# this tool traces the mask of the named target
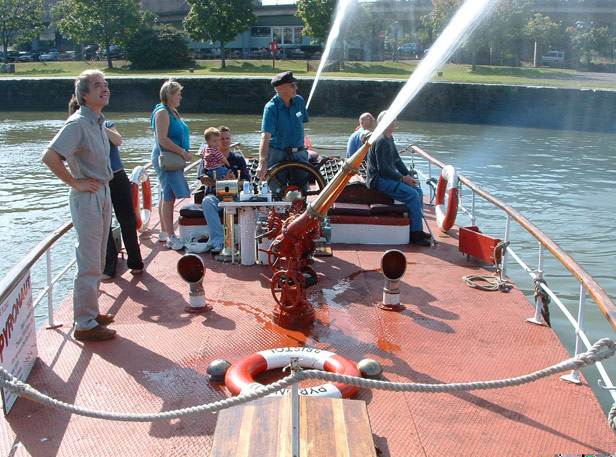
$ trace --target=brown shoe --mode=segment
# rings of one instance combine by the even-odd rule
[[[95,320],[96,320],[98,324],[103,326],[108,325],[113,322],[114,322],[114,315],[112,314],[98,314],[98,315]]]
[[[107,340],[115,337],[116,331],[107,328],[99,325],[89,330],[74,330],[74,338],[78,340],[82,340],[97,341]]]

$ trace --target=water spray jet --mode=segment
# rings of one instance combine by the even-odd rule
[[[331,51],[331,48],[333,44],[338,37],[340,33],[341,24],[351,0],[340,0],[337,5],[335,19],[327,41],[326,46],[320,61],[315,78],[308,99],[306,106],[306,110],[308,110],[309,106],[317,85],[321,73],[325,65]]]

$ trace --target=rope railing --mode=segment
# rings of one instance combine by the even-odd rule
[[[587,351],[564,361],[535,372],[517,377],[487,381],[441,384],[417,383],[401,383],[372,379],[367,379],[317,370],[307,370],[294,373],[278,381],[245,394],[213,402],[176,410],[139,414],[103,411],[80,407],[52,398],[16,378],[0,365],[0,386],[19,396],[74,414],[100,419],[120,421],[143,422],[174,419],[192,415],[215,412],[255,400],[280,391],[304,380],[314,380],[331,381],[364,388],[399,392],[444,393],[477,390],[498,389],[530,383],[557,373],[584,368],[611,357],[616,353],[616,343],[611,339],[605,338],[598,341]],[[608,413],[608,424],[616,432],[616,402]]]

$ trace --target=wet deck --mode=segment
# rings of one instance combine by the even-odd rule
[[[42,330],[39,336],[39,359],[28,382],[55,398],[84,407],[110,411],[142,413],[182,408],[229,397],[226,387],[208,383],[206,368],[213,359],[223,358],[232,362],[247,354],[270,348],[289,346],[312,346],[338,353],[356,362],[368,356],[381,362],[390,381],[443,383],[498,379],[529,373],[569,357],[550,328],[529,324],[525,319],[533,315],[532,307],[517,288],[508,294],[471,289],[460,279],[466,274],[486,274],[479,261],[467,258],[457,251],[457,231],[452,229],[452,237],[438,237],[439,245],[431,248],[401,246],[409,262],[401,286],[401,299],[406,309],[399,313],[383,311],[375,306],[382,298],[383,279],[379,271],[381,255],[388,247],[334,245],[334,257],[317,258],[314,268],[319,274],[319,284],[309,289],[309,297],[317,309],[317,324],[306,331],[285,331],[270,322],[274,303],[267,283],[260,275],[269,273],[267,266],[245,266],[216,262],[210,254],[201,254],[206,264],[205,292],[213,311],[202,315],[187,314],[188,286],[177,276],[176,263],[182,253],[163,249],[154,236],[142,237],[142,252],[148,269],[139,277],[130,276],[121,260],[117,278],[101,287],[101,311],[115,313],[118,336],[109,342],[78,342],[71,337],[71,298],[66,300],[56,314],[65,325],[56,330]],[[529,456],[590,453],[609,454],[616,450],[616,439],[588,385],[572,385],[554,376],[522,387],[452,394],[424,394],[361,390],[355,398],[366,401],[375,443],[382,456]],[[0,453],[13,456],[209,456],[217,415],[210,414],[150,423],[113,422],[71,415],[20,398],[7,418],[0,419]]]

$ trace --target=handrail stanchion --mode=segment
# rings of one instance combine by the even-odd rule
[[[540,287],[543,280],[544,250],[544,246],[539,242],[539,253],[538,266],[536,271],[534,272],[535,276],[534,280],[538,287]],[[543,303],[543,299],[541,295],[537,293],[538,291],[536,289],[535,300],[535,314],[534,318],[527,319],[527,321],[537,324],[542,325],[541,316],[541,311]]]
[[[471,190],[472,194],[471,214],[471,226],[475,226],[476,216],[475,217],[476,203],[476,194],[474,190]],[[461,186],[463,185],[461,184],[460,184]]]
[[[52,328],[55,327],[53,312],[53,282],[52,275],[51,252],[51,247],[46,250],[47,279],[47,283],[48,319],[48,328]]]
[[[501,270],[502,278],[506,278],[507,274],[506,269],[507,271],[508,248],[504,248],[502,254],[502,266]],[[505,244],[507,247],[510,239],[511,221],[511,215],[507,214],[506,226],[504,238]]]
[[[582,342],[582,335],[585,331],[584,325],[585,303],[586,291],[583,285],[581,283],[580,288],[580,295],[578,311],[578,315],[576,333],[576,337],[575,352],[574,356],[577,356],[581,352]],[[579,375],[579,370],[572,370],[571,374],[561,376],[561,378],[568,381],[573,383],[580,384],[581,382]]]

